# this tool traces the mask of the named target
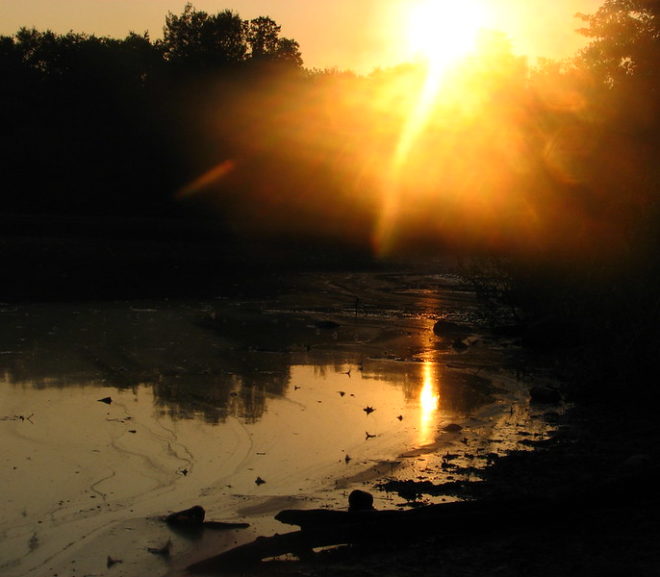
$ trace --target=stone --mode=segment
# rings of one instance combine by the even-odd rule
[[[374,509],[373,504],[373,497],[370,493],[360,490],[353,490],[349,495],[348,502],[349,500],[349,511],[366,511]]]
[[[433,327],[433,331],[437,336],[444,337],[458,337],[465,335],[469,332],[466,327],[450,321],[443,320],[441,319],[436,322]]]
[[[168,525],[175,527],[201,527],[204,521],[205,515],[205,511],[203,507],[199,506],[194,506],[188,509],[173,513],[167,516],[165,520]]]

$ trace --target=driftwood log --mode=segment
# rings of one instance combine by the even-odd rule
[[[567,530],[588,520],[595,525],[616,523],[629,517],[631,509],[659,511],[660,505],[656,484],[660,470],[655,467],[638,474],[625,475],[596,486],[576,487],[569,492],[547,497],[526,497],[494,498],[477,501],[457,502],[430,505],[410,510],[390,510],[378,511],[369,507],[339,511],[322,509],[312,510],[286,510],[276,514],[276,519],[286,524],[298,526],[300,530],[270,537],[261,537],[252,542],[234,548],[189,567],[190,572],[220,574],[257,563],[265,559],[291,553],[303,559],[312,555],[314,548],[343,544],[359,545],[398,546],[432,536],[445,541],[486,538],[490,535],[519,531],[527,532],[539,528],[561,530]]]
[[[205,511],[202,507],[197,505],[188,509],[169,514],[164,520],[171,528],[186,531],[195,531],[205,529],[227,530],[245,528],[250,525],[246,523],[223,522],[213,521],[205,521]]]
[[[193,573],[219,572],[259,562],[264,559],[292,553],[303,559],[311,555],[314,548],[336,545],[350,544],[357,545],[374,543],[400,545],[426,536],[455,537],[522,527],[530,520],[541,515],[547,522],[557,506],[548,500],[520,500],[470,501],[431,505],[406,511],[392,510],[337,511],[321,509],[311,510],[285,510],[277,514],[275,518],[283,523],[298,526],[301,530],[267,537],[261,537],[252,542],[239,546],[189,567]]]

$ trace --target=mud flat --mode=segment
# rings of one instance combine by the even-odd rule
[[[486,334],[473,298],[453,273],[388,272],[289,275],[254,299],[219,295],[215,299],[131,301],[2,305],[0,341],[0,425],[3,501],[0,507],[0,572],[7,577],[35,575],[112,575],[133,576],[179,574],[190,563],[283,528],[273,517],[282,508],[345,508],[347,495],[354,487],[371,490],[379,483],[417,479],[436,483],[480,481],[480,471],[495,457],[546,438],[555,429],[529,401],[529,383],[514,368],[515,348]],[[194,505],[204,506],[208,520],[250,523],[249,528],[184,534],[165,526],[162,516]],[[378,509],[398,508],[412,501],[431,503],[454,499],[450,494],[404,496],[388,491],[376,491]],[[467,327],[460,346],[432,331],[440,317]]]

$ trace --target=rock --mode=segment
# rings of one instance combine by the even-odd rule
[[[467,327],[448,321],[440,319],[434,324],[433,329],[434,334],[441,337],[457,337],[463,336],[469,333]]]
[[[348,502],[349,500],[349,511],[360,511],[373,510],[373,497],[370,493],[360,490],[353,490],[349,495]]]
[[[165,522],[172,528],[181,531],[183,530],[194,533],[203,529],[227,530],[244,528],[250,525],[246,523],[223,522],[211,521],[204,521],[205,517],[205,511],[203,507],[199,506],[193,506],[191,508],[170,514],[165,518]]]
[[[547,404],[557,404],[561,402],[561,394],[555,389],[547,386],[537,385],[530,388],[530,399],[532,403]]]
[[[453,423],[447,425],[442,429],[446,432],[453,433],[457,433],[461,431],[462,431],[462,427],[460,425]]]
[[[165,520],[168,525],[175,527],[183,527],[187,528],[194,527],[199,527],[203,524],[205,516],[205,511],[203,507],[199,506],[194,506],[188,509],[173,513],[167,516]]]

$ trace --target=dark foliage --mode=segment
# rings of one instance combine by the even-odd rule
[[[550,75],[564,89],[573,86],[583,105],[570,111],[546,113],[545,121],[555,126],[556,146],[565,157],[559,173],[567,180],[561,210],[580,218],[562,219],[573,226],[563,229],[563,239],[531,252],[515,251],[499,255],[499,259],[471,271],[477,289],[486,297],[503,298],[525,326],[550,333],[557,322],[569,322],[571,328],[563,331],[564,355],[553,355],[559,371],[571,382],[570,395],[594,402],[633,401],[639,406],[653,407],[657,394],[653,376],[657,370],[657,352],[660,348],[660,234],[660,171],[660,3],[648,0],[607,0],[594,15],[578,15],[586,25],[581,31],[591,41],[567,69],[540,69],[535,80],[540,88]]]
[[[148,35],[130,34],[122,40],[70,32],[64,35],[23,28],[13,37],[0,37],[0,73],[4,82],[0,98],[0,117],[4,135],[0,150],[2,169],[2,211],[11,213],[155,215],[172,213],[172,197],[179,186],[190,179],[192,168],[182,150],[196,131],[188,122],[191,103],[189,97],[194,91],[208,89],[209,81],[233,76],[230,84],[251,82],[246,75],[256,61],[269,60],[269,73],[282,74],[287,70],[298,70],[302,64],[297,42],[279,36],[280,27],[266,17],[247,22],[228,10],[212,16],[187,5],[181,15],[167,15],[163,41],[152,42]],[[220,108],[227,95],[217,103]]]
[[[508,320],[522,321],[536,336],[547,327],[570,327],[571,336],[554,338],[555,344],[579,342],[565,368],[578,383],[636,384],[655,366],[660,308],[660,209],[658,205],[660,133],[660,13],[656,0],[608,0],[592,15],[579,15],[590,44],[571,62],[542,62],[530,68],[501,34],[491,34],[458,80],[460,97],[435,104],[434,115],[405,144],[414,98],[424,87],[425,75],[420,65],[405,65],[360,77],[349,73],[304,70],[297,41],[281,37],[279,24],[264,16],[246,22],[230,10],[211,15],[187,5],[180,15],[167,15],[162,42],[134,33],[121,40],[73,33],[63,35],[27,29],[0,39],[0,117],[4,130],[0,151],[2,212],[53,215],[75,216],[108,215],[127,217],[210,215],[216,231],[297,238],[304,235],[366,247],[398,247],[436,251],[440,247],[488,256],[488,268],[473,274],[476,288],[489,300],[506,298]],[[396,220],[382,221],[390,198]]]

